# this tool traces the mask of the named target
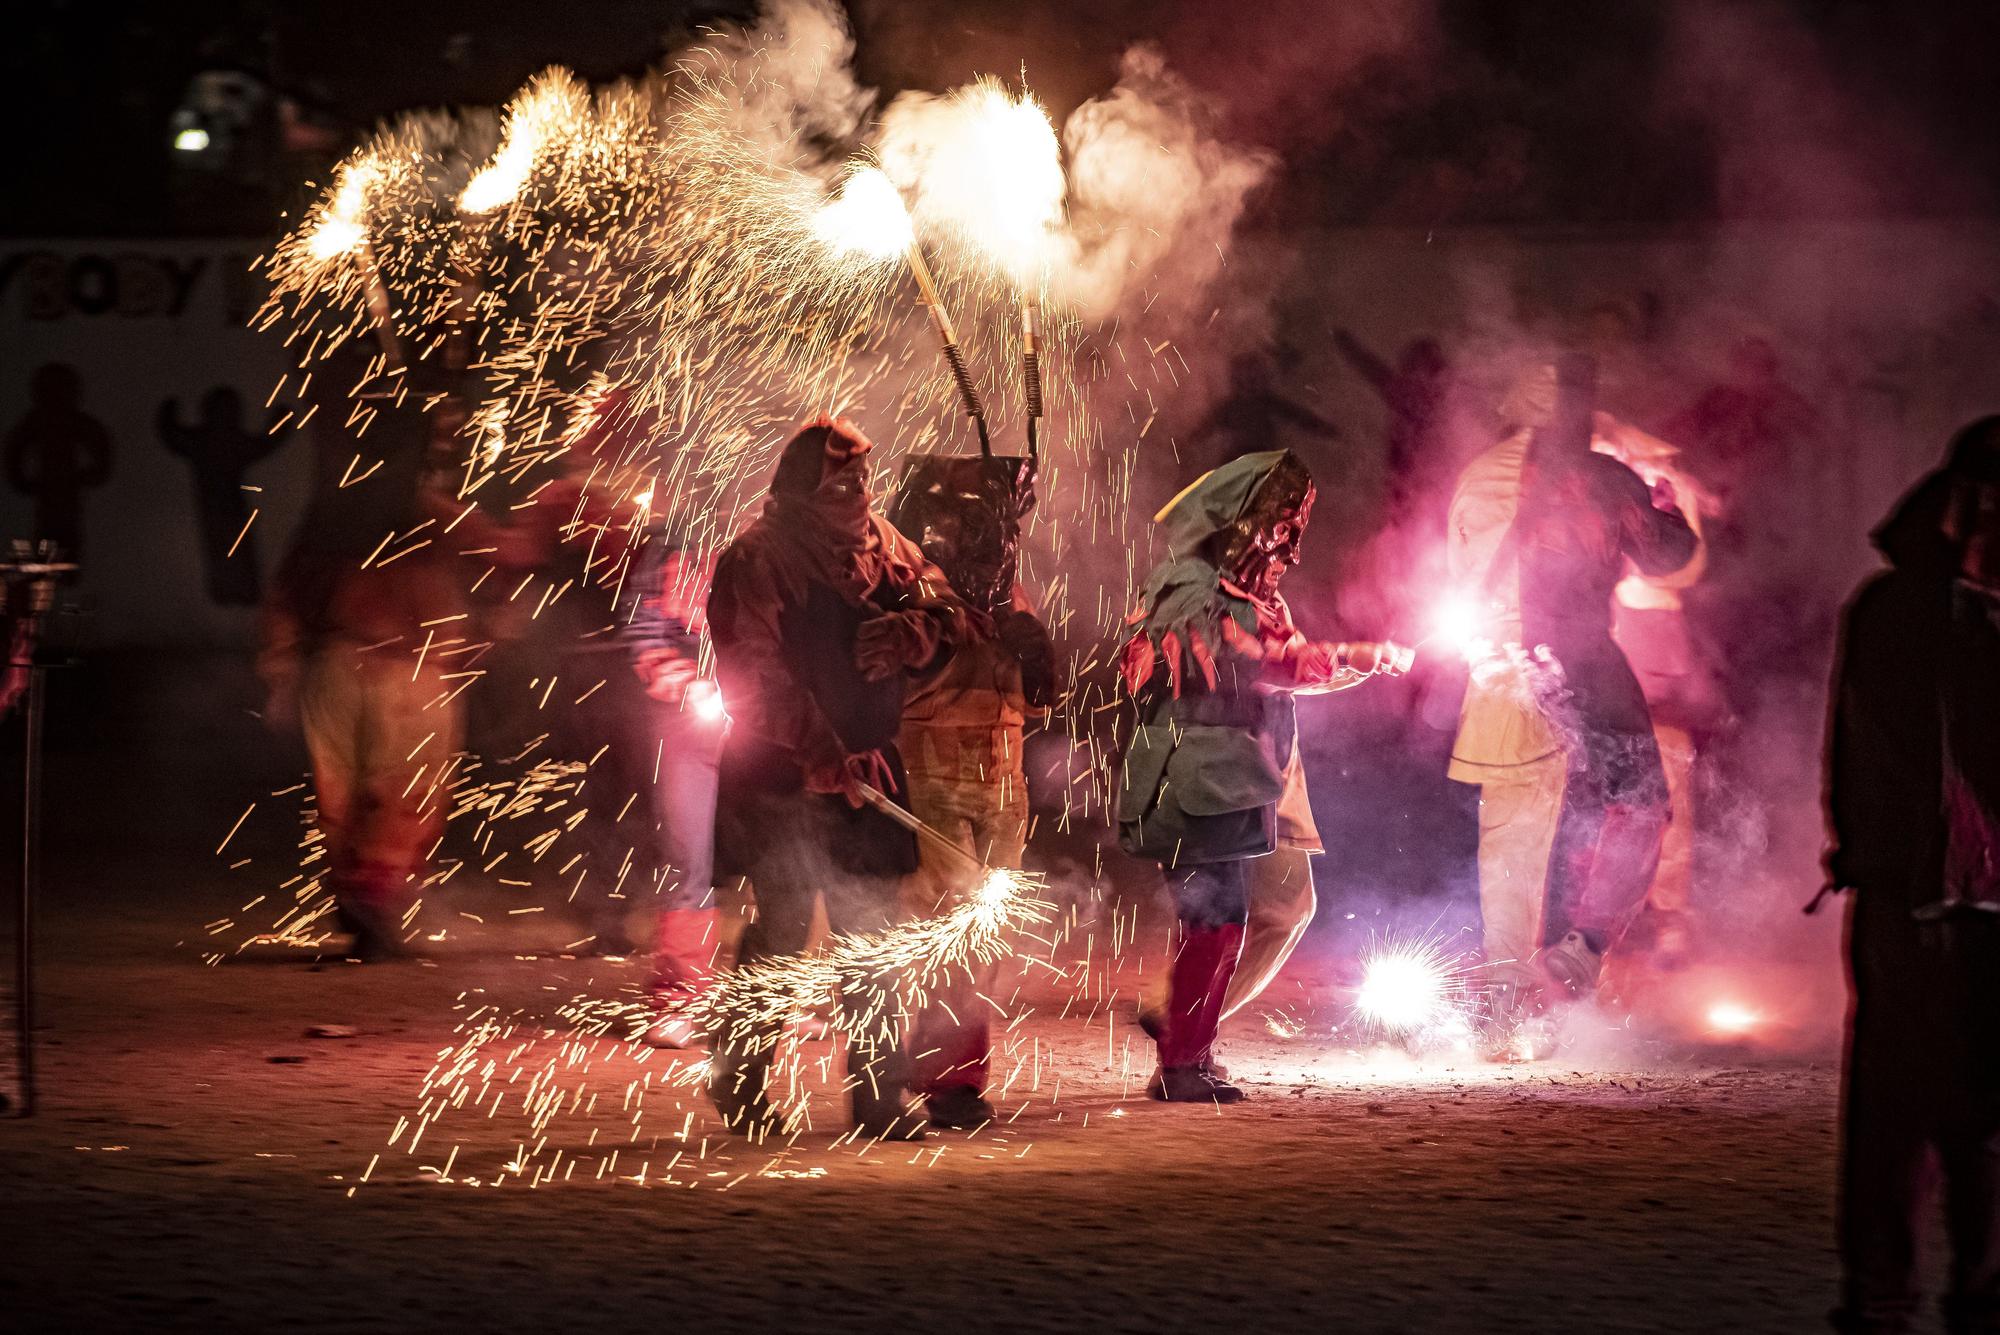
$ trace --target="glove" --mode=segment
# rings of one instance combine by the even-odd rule
[[[804,784],[809,792],[825,795],[840,794],[846,798],[850,806],[857,809],[866,804],[860,788],[863,783],[885,793],[894,786],[893,773],[885,754],[879,750],[846,754],[838,765],[818,765],[807,768]]]
[[[925,665],[936,654],[939,637],[929,617],[919,610],[882,614],[863,623],[856,634],[854,662],[865,680],[872,682],[885,680],[900,671]]]

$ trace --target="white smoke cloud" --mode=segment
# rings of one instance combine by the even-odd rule
[[[1071,188],[1070,231],[1075,253],[1067,276],[1068,295],[1086,315],[1109,316],[1135,286],[1159,278],[1191,308],[1224,266],[1229,239],[1251,193],[1266,179],[1276,162],[1269,153],[1226,144],[1209,131],[1210,111],[1199,95],[1167,67],[1158,49],[1141,45],[1125,52],[1118,83],[1108,95],[1081,105],[1064,126]]]
[[[875,102],[875,91],[860,84],[853,71],[855,39],[844,11],[832,0],[766,0],[753,27],[723,32],[682,56],[676,67],[729,90],[732,128],[775,152],[779,160],[810,167],[816,155],[826,167],[838,162],[840,147],[851,144],[860,134]]]

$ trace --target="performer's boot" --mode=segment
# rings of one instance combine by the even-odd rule
[[[908,1061],[893,1037],[881,1040],[853,1035],[848,1043],[848,1066],[853,1118],[857,1140],[916,1141],[925,1139],[923,1114],[911,1110]]]
[[[696,1046],[701,1033],[689,1011],[712,984],[717,935],[716,912],[712,909],[671,909],[662,913],[656,937],[652,996],[657,1009],[655,1018],[647,1033],[646,1042],[659,1049],[681,1050]]]
[[[1148,1088],[1149,1097],[1165,1101],[1198,1101],[1229,1103],[1242,1100],[1244,1093],[1217,1075],[1213,1065],[1213,1045],[1228,985],[1240,954],[1244,930],[1241,924],[1226,924],[1218,927],[1178,927],[1179,943],[1170,971],[1169,996],[1158,1043],[1160,1068]]]
[[[767,1142],[782,1130],[782,1121],[768,1100],[770,1072],[780,1031],[770,1026],[732,1025],[725,1018],[712,1038],[709,1092],[726,1127],[758,1144]]]
[[[1555,1003],[1584,999],[1596,990],[1603,964],[1604,953],[1592,944],[1584,932],[1572,929],[1556,942],[1537,953],[1536,962],[1544,978],[1549,999]]]
[[[335,900],[337,921],[353,935],[345,957],[362,962],[381,962],[405,957],[410,953],[404,945],[402,899],[405,877],[401,870],[387,864],[363,863],[350,866],[330,879]]]

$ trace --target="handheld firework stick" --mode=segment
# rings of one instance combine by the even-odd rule
[[[367,303],[375,335],[389,367],[401,367],[405,364],[400,342],[394,330],[389,292],[382,278],[371,241],[364,237],[359,248],[359,264],[365,286]]]
[[[916,836],[922,842],[942,853],[973,875],[977,881],[984,881],[994,870],[944,835],[923,822],[905,808],[871,785],[862,783],[857,786],[864,801]]]
[[[1026,415],[1026,437],[1031,465],[1038,462],[1038,422],[1043,412],[1042,386],[1039,368],[1037,330],[1039,303],[1035,297],[1024,292],[1022,303],[1024,400]]]
[[[390,367],[404,366],[401,347],[394,331],[390,296],[374,252],[367,215],[369,189],[380,180],[385,169],[379,160],[364,158],[350,161],[341,168],[336,189],[304,243],[306,253],[317,263],[329,263],[350,252],[355,259],[375,337]]]
[[[975,424],[983,456],[992,454],[984,407],[960,345],[953,324],[937,290],[935,282],[917,241],[913,237],[907,249],[907,263],[940,339],[941,349],[968,414]]]
[[[899,256],[904,260],[928,312],[960,396],[977,429],[983,453],[991,454],[984,407],[952,323],[917,238],[904,200],[894,182],[876,165],[857,164],[850,172],[836,197],[820,208],[813,225],[821,240],[840,253],[858,253],[881,262]]]

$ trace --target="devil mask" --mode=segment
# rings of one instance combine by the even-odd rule
[[[994,614],[1009,604],[1018,575],[1021,522],[1035,505],[1033,459],[1018,457],[917,455],[907,463],[889,519],[898,530],[920,546],[926,556],[943,571],[960,597],[977,610]]]
[[[1288,451],[1258,483],[1235,522],[1219,534],[1218,564],[1238,585],[1262,598],[1272,597],[1283,574],[1300,561],[1303,537],[1317,493],[1306,466]]]

